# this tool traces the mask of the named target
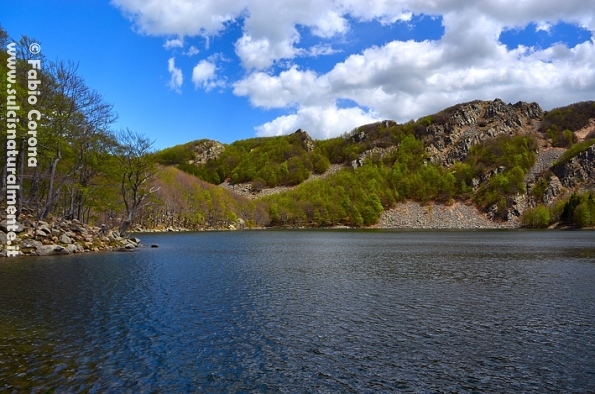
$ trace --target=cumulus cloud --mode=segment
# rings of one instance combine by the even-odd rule
[[[506,101],[538,101],[545,109],[595,97],[595,38],[572,47],[560,43],[544,48],[525,46],[509,49],[499,40],[502,32],[512,29],[521,30],[533,23],[537,30],[550,31],[561,20],[595,32],[595,15],[590,1],[578,0],[510,0],[471,2],[463,0],[422,1],[410,0],[376,0],[372,2],[357,0],[318,1],[314,0],[287,0],[271,2],[267,0],[155,0],[111,0],[133,20],[138,30],[146,34],[177,36],[214,36],[225,30],[230,22],[239,23],[242,30],[234,45],[236,58],[244,69],[243,77],[230,83],[236,96],[245,97],[254,107],[284,109],[287,114],[256,127],[258,135],[276,135],[304,127],[320,138],[340,134],[368,121],[388,118],[403,121],[429,114],[459,102],[499,97]],[[399,41],[377,42],[355,53],[346,53],[343,59],[323,71],[297,66],[299,59],[344,51],[341,39],[355,28],[355,21],[377,21],[384,26],[402,22],[412,23],[414,15],[427,15],[441,18],[445,35],[434,41]],[[214,62],[205,60],[193,67],[192,80],[195,86],[208,90],[221,85]],[[181,71],[174,67],[173,57],[170,61],[171,86],[180,88],[182,80]],[[353,108],[340,108],[336,105],[344,99],[355,104]],[[308,47],[302,47],[304,31],[309,33]]]
[[[352,108],[339,108],[335,105],[331,105],[326,107],[315,106],[299,108],[294,114],[279,117],[256,128],[258,136],[275,136],[287,134],[295,131],[300,128],[307,131],[311,136],[317,139],[326,139],[336,136],[352,129],[360,125],[370,123],[378,120],[377,115],[370,111],[366,112],[360,108],[356,107]]]
[[[192,81],[194,84],[195,88],[202,88],[207,91],[219,86],[222,86],[223,82],[217,79],[216,70],[216,65],[208,60],[202,60],[193,68],[192,75]]]
[[[246,1],[240,0],[206,0],[202,1],[188,0],[155,0],[151,1],[141,0],[112,0],[112,4],[117,7],[134,22],[139,32],[151,35],[177,35],[181,37],[187,36],[206,35],[214,34],[224,29],[226,23],[237,18],[246,7]]]
[[[179,92],[183,82],[183,74],[181,69],[175,67],[175,58],[171,57],[168,61],[168,69],[170,76],[169,87],[175,91]]]
[[[334,101],[332,97],[326,97],[325,92],[329,90],[324,77],[320,77],[314,72],[310,70],[301,71],[295,66],[287,70],[282,72],[277,76],[270,75],[264,72],[254,72],[244,79],[234,84],[234,94],[248,97],[251,102],[254,106],[266,108],[281,108],[291,106],[298,104],[313,105],[318,105],[322,102]]]

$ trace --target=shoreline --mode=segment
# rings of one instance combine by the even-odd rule
[[[12,245],[17,245],[19,253],[17,256],[7,256],[8,232],[6,219],[0,222],[0,257],[13,258],[11,257],[65,255],[91,252],[110,251],[132,251],[141,245],[140,239],[131,236],[121,237],[117,231],[85,224],[76,219],[70,220],[60,220],[53,218],[43,221],[36,221],[28,215],[16,223],[16,239],[11,242]]]
[[[417,231],[532,230],[559,230],[563,231],[580,230],[595,230],[595,228],[578,228],[571,226],[557,224],[544,229],[535,229],[521,226],[518,217],[508,222],[494,222],[473,206],[458,202],[451,205],[431,204],[423,205],[408,200],[382,213],[377,224],[365,227],[352,227],[341,225],[327,227],[291,226],[278,226],[249,228],[239,225],[230,225],[226,227],[194,229],[171,227],[157,229],[146,229],[138,226],[125,237],[121,237],[117,231],[84,224],[77,220],[63,220],[51,219],[37,222],[27,217],[18,222],[17,238],[14,242],[20,247],[20,255],[10,257],[64,255],[83,253],[109,251],[130,252],[141,246],[149,246],[141,244],[140,234],[202,232],[253,230],[384,230]],[[5,220],[0,225],[0,257],[7,257],[7,232]]]

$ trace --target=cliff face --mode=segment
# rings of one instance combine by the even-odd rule
[[[439,163],[447,167],[465,159],[471,147],[488,139],[504,134],[512,135],[516,134],[536,131],[543,116],[543,111],[537,103],[529,103],[519,102],[515,104],[505,104],[500,98],[493,101],[477,101],[452,107],[432,116],[433,123],[428,126],[420,136],[433,163]]]
[[[592,146],[566,162],[560,164],[554,165],[551,169],[562,185],[567,188],[573,188],[582,184],[595,185],[595,145]]]

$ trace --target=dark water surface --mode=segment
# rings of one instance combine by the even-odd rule
[[[518,231],[450,232],[334,231],[250,231],[238,232],[142,235],[144,244],[159,243],[159,249],[144,248],[134,253],[110,253],[0,260],[0,392],[183,393],[271,392],[356,393],[408,392],[423,393],[595,393],[595,232]]]

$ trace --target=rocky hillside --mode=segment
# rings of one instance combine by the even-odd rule
[[[417,133],[424,144],[432,162],[440,163],[444,166],[450,166],[465,159],[471,147],[499,135],[514,135],[526,133],[532,133],[538,130],[544,112],[537,103],[530,103],[519,102],[513,105],[504,103],[500,98],[490,102],[486,101],[477,101],[452,107],[425,119],[430,123],[426,128]]]
[[[541,205],[551,205],[568,198],[573,192],[590,191],[595,183],[593,154],[595,102],[580,103],[544,112],[537,103],[508,104],[499,99],[491,101],[475,101],[456,105],[434,114],[403,124],[388,120],[359,127],[341,137],[316,142],[302,129],[288,136],[245,140],[226,145],[203,140],[172,148],[161,154],[161,158],[176,157],[184,162],[173,163],[162,160],[162,164],[176,165],[181,170],[256,202],[260,210],[268,214],[269,225],[295,226],[362,225],[375,224],[388,227],[417,227],[413,223],[426,223],[419,210],[403,204],[412,200],[422,204],[433,202],[439,223],[433,222],[432,227],[513,227],[521,225],[523,213]],[[454,217],[464,217],[473,213],[478,222],[454,221]],[[344,207],[338,210],[324,198],[334,198]],[[552,212],[552,221],[560,214]],[[454,213],[450,220],[446,212]]]

